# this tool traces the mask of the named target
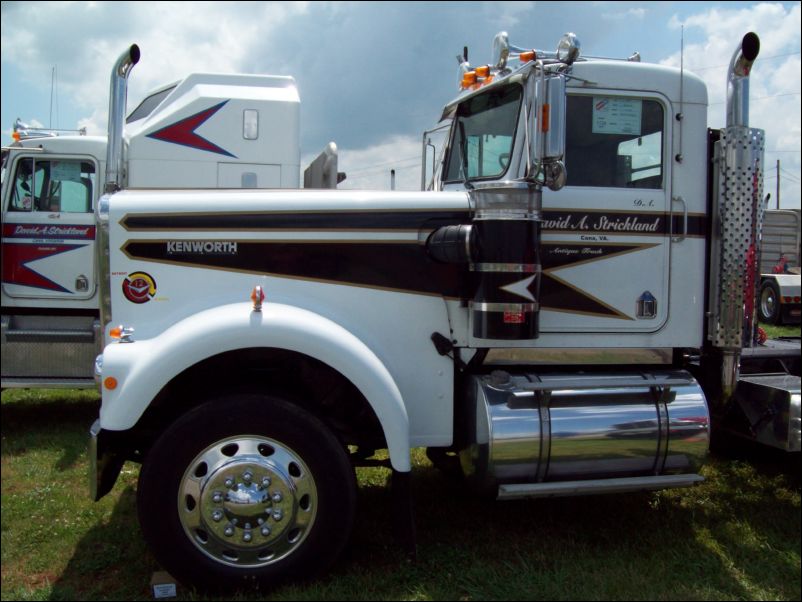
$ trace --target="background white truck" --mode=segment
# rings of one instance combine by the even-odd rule
[[[16,123],[16,143],[3,150],[2,233],[2,387],[95,387],[92,365],[103,346],[100,328],[96,255],[95,207],[102,192],[108,137],[88,136],[73,132],[31,129]],[[299,188],[299,97],[293,78],[273,76],[193,74],[180,81],[155,89],[126,117],[126,155],[122,166],[128,186],[132,188]],[[336,172],[336,155],[332,169]]]
[[[799,210],[767,210],[763,226],[760,263],[761,275],[758,309],[760,320],[770,324],[799,324],[801,312],[800,295],[800,245],[802,241],[802,217]]]
[[[329,190],[202,190],[196,182],[215,189],[231,168],[235,183],[260,186],[261,170],[226,166],[265,139],[270,147],[288,145],[297,158],[297,139],[267,135],[275,120],[253,103],[258,91],[244,86],[238,99],[196,97],[200,104],[176,103],[166,123],[154,124],[179,87],[144,109],[145,119],[124,130],[125,80],[139,53],[127,51],[113,68],[106,180],[93,221],[101,331],[107,344],[94,366],[103,397],[99,420],[91,428],[92,494],[97,500],[112,488],[124,460],[142,462],[137,502],[143,532],[159,561],[180,580],[207,587],[268,586],[287,577],[309,577],[330,565],[345,545],[356,513],[354,467],[370,461],[376,449],[386,449],[393,472],[394,522],[405,544],[414,545],[409,482],[411,447],[426,447],[435,463],[449,471],[457,467],[477,490],[505,499],[681,487],[698,483],[712,424],[783,449],[800,450],[799,345],[755,345],[755,311],[762,212],[763,132],[748,128],[748,74],[760,46],[755,34],[746,35],[731,61],[727,128],[707,131],[707,92],[700,78],[677,70],[638,62],[582,59],[575,36],[566,35],[554,53],[513,47],[503,33],[495,37],[493,63],[473,69],[462,61],[460,93],[442,112],[451,127],[431,191],[421,193]],[[209,158],[180,191],[136,185],[137,174],[193,170],[192,155]],[[206,133],[216,112],[237,106],[236,149]],[[28,181],[24,152],[14,152],[5,178],[23,193],[41,189]],[[101,172],[97,162],[81,172],[50,166],[72,184]],[[189,154],[183,159],[159,154],[160,135]],[[263,170],[284,185],[283,168]]]

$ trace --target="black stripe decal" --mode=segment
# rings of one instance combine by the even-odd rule
[[[462,268],[458,265],[438,263],[428,257],[423,246],[416,244],[400,244],[396,242],[369,242],[361,241],[357,244],[347,242],[327,241],[312,243],[301,243],[289,241],[236,241],[236,254],[214,254],[170,253],[166,241],[131,241],[124,246],[123,251],[132,258],[182,265],[318,280],[344,284],[395,290],[457,298],[463,296]]]
[[[226,213],[167,215],[131,215],[124,218],[121,224],[128,230],[149,231],[168,230],[229,231],[294,230],[416,230],[470,222],[467,207],[464,211],[332,211],[324,212]]]
[[[446,225],[471,223],[468,208],[464,210],[428,210],[411,211],[385,210],[363,211],[332,211],[264,212],[130,215],[125,216],[120,223],[129,231],[234,231],[299,230],[410,230],[433,229]],[[542,212],[542,231],[549,232],[587,234],[636,235],[658,235],[681,234],[684,229],[684,219],[681,215],[658,212],[629,212],[582,210],[567,211],[547,209]],[[686,237],[704,237],[707,229],[707,216],[699,214],[688,214]],[[669,229],[669,216],[672,225]]]
[[[543,210],[542,231],[549,232],[588,234],[634,235],[655,235],[666,236],[670,234],[678,235],[684,231],[684,219],[682,215],[671,215],[660,212],[631,212],[572,210]],[[686,236],[694,237],[705,236],[707,219],[705,215],[690,213],[687,217],[687,229]]]
[[[165,241],[137,240],[127,242],[122,249],[129,258],[166,264],[294,278],[428,295],[466,299],[473,297],[477,275],[469,271],[467,265],[438,263],[429,257],[423,244],[393,241],[251,241],[243,240],[221,243],[220,249],[198,247],[197,251],[190,250],[193,243]],[[549,271],[654,247],[642,244],[598,245],[561,243],[557,244],[545,243],[543,247],[543,272],[540,295],[541,305],[548,309],[617,318],[626,316],[580,290],[569,287]],[[521,302],[517,296],[504,293],[500,300],[511,302]],[[526,275],[505,275],[513,281]]]

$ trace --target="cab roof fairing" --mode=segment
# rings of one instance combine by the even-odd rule
[[[236,98],[250,100],[265,100],[287,102],[300,104],[300,98],[295,79],[291,76],[247,74],[201,73],[192,73],[182,79],[153,88],[139,100],[127,114],[126,119],[139,107],[144,100],[165,90],[173,88],[169,94],[143,118],[125,125],[125,135],[127,139],[153,129],[148,126],[159,120],[156,118],[169,107],[185,106],[202,96],[223,99]]]

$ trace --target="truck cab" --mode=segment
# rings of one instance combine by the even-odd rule
[[[516,346],[575,348],[640,348],[670,361],[672,346],[698,347],[702,344],[705,279],[705,239],[708,222],[706,171],[706,87],[699,77],[657,65],[625,60],[587,60],[580,57],[565,70],[566,88],[563,171],[564,187],[556,191],[544,184],[539,219],[541,225],[540,332],[538,340],[516,341]],[[522,50],[502,68],[483,67],[489,75],[468,78],[458,96],[444,109],[443,117],[452,123],[431,187],[440,190],[472,189],[526,179],[530,163],[527,150],[534,107],[526,105],[522,73],[533,55],[548,56],[547,52]],[[551,107],[553,129],[561,115]]]

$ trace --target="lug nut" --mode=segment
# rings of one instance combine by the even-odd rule
[[[213,501],[213,502],[218,504],[222,502],[223,500],[223,495],[221,492],[217,491],[215,492],[214,492],[212,497]]]
[[[224,532],[225,536],[230,537],[234,534],[234,530],[233,526],[229,525],[224,529]]]
[[[222,520],[223,516],[223,512],[219,510],[217,510],[212,513],[212,518],[215,522],[219,522]]]
[[[271,531],[271,529],[267,526],[266,525],[261,528],[261,532],[262,536],[266,537],[270,535]]]
[[[242,476],[243,480],[246,484],[250,483],[253,477],[253,473],[249,471],[245,471]]]
[[[243,541],[247,543],[251,541],[252,540],[252,536],[250,532],[251,531],[246,531],[243,535]]]
[[[283,513],[279,510],[275,510],[272,515],[273,519],[277,522],[281,521],[283,517]]]
[[[271,483],[271,479],[268,477],[263,477],[261,483],[264,488],[265,488],[269,487]]]
[[[234,486],[235,480],[231,477],[227,477],[224,482],[224,483],[227,488],[231,488]]]
[[[282,496],[280,492],[277,492],[273,494],[272,498],[273,502],[278,503],[282,501]]]

